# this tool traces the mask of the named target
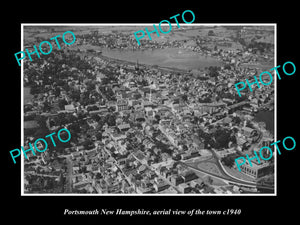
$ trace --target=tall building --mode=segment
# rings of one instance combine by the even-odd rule
[[[247,175],[256,179],[268,174],[270,170],[273,167],[268,163],[260,163],[260,165],[256,159],[251,161],[252,165],[252,166],[250,165],[248,161],[246,161],[246,163],[240,166],[241,170],[241,172]]]

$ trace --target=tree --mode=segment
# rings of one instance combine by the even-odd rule
[[[35,118],[35,120],[38,124],[40,128],[41,127],[46,128],[47,126],[46,127],[46,122],[47,118],[46,117],[41,115],[37,115]]]
[[[87,111],[92,111],[99,110],[99,108],[95,105],[91,106],[89,106],[87,107]]]
[[[108,109],[109,113],[110,111],[111,113],[116,111],[116,108],[112,106],[111,105]]]
[[[74,101],[78,102],[80,99],[80,91],[75,90],[71,92],[70,96]]]
[[[208,32],[208,36],[214,36],[215,35],[213,31],[214,30],[209,30]]]
[[[91,82],[89,82],[85,85],[87,85],[87,91],[90,92],[93,90],[95,90],[95,83]]]
[[[56,83],[57,86],[63,86],[67,83],[63,80],[57,80]]]
[[[106,123],[107,121],[108,126],[115,126],[116,124],[116,118],[114,114],[110,115],[112,114],[107,115],[106,119],[107,117]]]
[[[62,110],[66,109],[63,107],[69,103],[64,99],[60,99],[62,100],[59,100],[58,105],[61,110]]]
[[[246,127],[248,127],[254,129],[256,128],[254,127],[252,122],[248,120],[246,123]]]
[[[182,100],[185,102],[187,102],[188,98],[189,97],[185,94],[183,95],[182,96]]]
[[[222,158],[221,162],[225,165],[231,168],[234,164],[235,163],[235,159],[234,159],[229,155],[227,156],[226,156],[223,158]]]
[[[39,86],[35,85],[33,85],[30,90],[30,94],[33,95],[41,93],[41,88]]]
[[[56,125],[61,126],[67,124],[67,122],[68,122],[64,113],[62,113],[58,114],[58,115],[55,119]]]
[[[95,135],[98,141],[99,139],[101,142],[102,138],[102,134],[103,133],[99,132]]]
[[[99,116],[100,115],[95,114],[91,115],[91,118],[97,122],[101,120],[101,117]]]
[[[72,114],[67,114],[66,113],[65,118],[67,122],[68,123],[72,123],[76,121],[77,119],[77,117]]]
[[[51,106],[48,101],[45,101],[43,105],[43,111],[46,112],[50,111],[51,107]]]
[[[89,139],[88,139],[84,141],[83,144],[84,148],[88,150],[93,148],[94,147],[94,143]]]
[[[228,146],[229,140],[230,142],[231,131],[230,131],[226,129],[218,129],[214,134],[214,136],[215,140],[214,145],[213,147],[217,149],[223,148],[227,148]]]
[[[41,127],[37,129],[33,136],[37,138],[43,138],[50,133],[47,127]]]
[[[241,121],[240,117],[236,116],[238,117],[233,117],[232,120],[232,122],[238,125],[239,125]]]
[[[160,119],[160,115],[157,114],[154,116],[157,121],[161,120]]]
[[[60,88],[56,87],[54,90],[54,94],[56,98],[57,97],[60,95]]]
[[[230,64],[226,64],[225,66],[224,64],[224,69],[230,70],[231,68]]]
[[[215,66],[212,66],[208,67],[208,75],[212,77],[217,77],[219,74],[218,70],[221,69],[219,67]]]

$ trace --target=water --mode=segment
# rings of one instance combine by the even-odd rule
[[[273,111],[262,110],[255,114],[254,120],[260,122],[265,122],[266,124],[266,129],[272,133],[273,135],[274,133],[274,111],[272,110]]]
[[[175,48],[159,49],[147,50],[126,50],[112,49],[108,49],[102,48],[102,54],[108,57],[126,61],[133,62],[138,62],[142,64],[153,65],[157,65],[163,67],[170,67],[187,70],[199,69],[200,70],[205,68],[203,67],[216,66],[221,66],[222,62],[215,58],[207,56],[202,56],[190,50],[181,49]]]

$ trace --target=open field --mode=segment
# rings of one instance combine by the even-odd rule
[[[24,99],[24,104],[26,104],[30,102],[33,97],[30,93],[30,88],[28,87],[24,87],[24,97],[23,95]]]
[[[208,172],[218,175],[222,175],[218,168],[214,163],[210,162],[201,162],[197,164],[197,167],[200,169],[202,169]]]

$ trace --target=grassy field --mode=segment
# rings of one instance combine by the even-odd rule
[[[31,100],[33,97],[30,93],[30,88],[28,87],[24,87],[23,91],[24,89],[24,97],[23,95],[24,99],[24,104],[26,104],[31,101]]]
[[[208,172],[218,175],[222,175],[218,168],[214,163],[210,162],[201,162],[197,164],[197,167],[200,169],[202,169]]]
[[[204,178],[204,182],[209,183],[211,185],[220,186],[224,186],[228,184],[226,183],[220,179],[213,177],[207,176]],[[212,183],[209,182],[209,180],[212,180]]]

